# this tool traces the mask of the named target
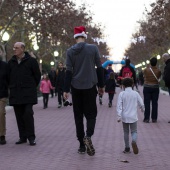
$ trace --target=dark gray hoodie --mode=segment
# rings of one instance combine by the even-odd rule
[[[71,71],[72,73],[72,77],[71,84],[74,88],[79,89],[87,89],[91,88],[95,85],[97,84],[98,80],[97,81],[97,76],[95,66],[98,68],[102,67],[101,64],[100,60],[100,56],[99,51],[96,45],[90,44],[83,42],[81,42],[76,44],[67,50],[66,66],[66,70]]]

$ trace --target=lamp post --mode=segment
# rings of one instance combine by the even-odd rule
[[[59,56],[59,52],[57,51],[58,50],[54,51],[54,56],[56,64],[57,66],[57,57]]]
[[[2,37],[2,39],[4,43],[5,55],[5,59],[7,63],[7,51],[6,46],[9,39],[10,38],[8,33],[6,32],[5,32]]]

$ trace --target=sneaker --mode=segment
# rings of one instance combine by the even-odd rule
[[[84,140],[84,144],[86,145],[87,149],[87,153],[89,156],[93,156],[95,153],[95,149],[94,148],[90,137],[86,137],[82,140]]]
[[[61,104],[60,105],[59,103],[58,108],[61,108]]]
[[[5,136],[0,136],[0,144],[2,145],[6,144]]]
[[[131,153],[130,150],[129,146],[128,148],[127,146],[123,152],[124,153]]]
[[[110,103],[107,105],[110,107],[113,105]]]
[[[86,150],[86,147],[84,146],[80,146],[78,150],[79,155],[80,154],[84,154]]]
[[[132,146],[134,154],[138,154],[139,150],[138,152],[138,148],[137,145],[135,141],[132,141]]]

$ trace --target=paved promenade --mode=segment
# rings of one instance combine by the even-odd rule
[[[35,116],[36,139],[37,145],[31,147],[28,143],[19,145],[15,145],[15,143],[18,139],[18,133],[15,116],[12,108],[7,108],[7,145],[0,145],[0,170],[91,170],[89,169],[96,170],[170,170],[170,124],[166,122],[170,119],[170,97],[160,93],[159,104],[158,123],[143,123],[143,114],[139,110],[138,133],[138,139],[139,155],[134,155],[133,153],[127,154],[122,153],[124,147],[122,123],[117,123],[116,116],[116,103],[118,94],[121,90],[117,87],[117,93],[114,98],[113,106],[112,108],[108,108],[107,94],[104,94],[103,105],[98,105],[98,114],[96,127],[94,137],[93,135],[92,140],[96,150],[95,156],[91,157],[86,154],[82,155],[78,154],[77,151],[79,144],[76,137],[72,106],[57,108],[57,97],[50,98],[49,104],[49,108],[43,109],[42,100],[39,100],[39,104],[34,106]],[[140,93],[142,96],[142,89],[140,86]],[[129,163],[123,162],[125,159]]]

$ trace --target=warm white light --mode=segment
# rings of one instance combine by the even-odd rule
[[[168,51],[169,55],[170,53],[170,48]]]
[[[142,65],[145,65],[145,62],[142,62]]]
[[[42,59],[40,59],[39,63],[40,61],[40,65],[42,63]]]
[[[9,34],[6,32],[5,32],[2,37],[3,42],[4,41],[8,41],[9,39]]]
[[[35,49],[33,50],[38,50],[39,48],[40,47],[36,44],[34,44],[33,48]]]
[[[148,65],[150,63],[148,59],[146,62]]]
[[[52,67],[54,65],[54,61],[51,61],[50,64]]]
[[[58,51],[54,51],[54,55],[56,58],[59,54],[59,52]]]
[[[157,59],[159,60],[161,58],[160,55],[157,55]]]

